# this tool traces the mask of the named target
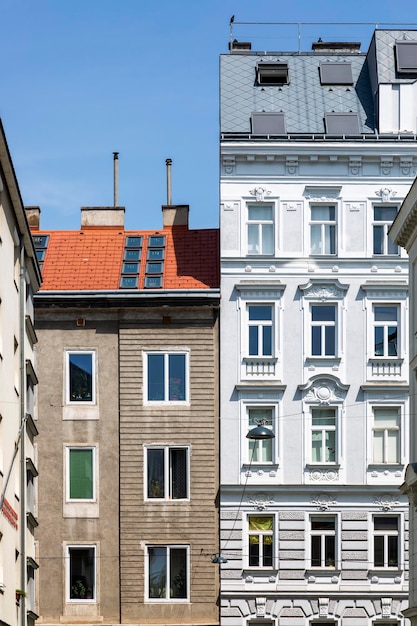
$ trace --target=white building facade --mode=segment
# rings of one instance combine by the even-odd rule
[[[3,128],[0,121],[0,363],[0,622],[2,626],[32,626],[37,617],[35,577],[38,566],[34,533],[37,524],[36,493],[37,470],[35,440],[37,434],[34,396],[37,382],[33,349],[36,339],[33,321],[33,296],[40,286],[40,274],[25,212]]]
[[[417,35],[416,31],[376,31],[366,54],[360,53],[358,44],[317,43],[309,53],[255,53],[248,44],[232,43],[230,54],[221,56],[221,270],[222,292],[221,362],[221,555],[228,561],[221,566],[221,624],[229,626],[252,624],[288,626],[359,626],[405,624],[408,584],[408,499],[399,492],[408,458],[408,258],[386,235],[415,175],[416,98],[413,91],[417,70]],[[273,440],[253,441],[245,438],[249,430],[261,422],[276,435]]]

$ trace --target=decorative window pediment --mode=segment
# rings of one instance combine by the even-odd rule
[[[327,405],[344,402],[349,386],[342,383],[337,377],[330,375],[321,375],[321,374],[311,378],[306,384],[300,385],[298,387],[302,394],[305,402]]]

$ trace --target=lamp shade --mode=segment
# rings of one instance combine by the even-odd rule
[[[246,436],[248,439],[257,440],[262,440],[273,439],[275,436],[273,432],[270,429],[263,425],[258,425],[249,431]]]

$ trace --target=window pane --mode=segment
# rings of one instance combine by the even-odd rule
[[[185,355],[181,354],[176,355],[171,353],[168,358],[169,358],[169,400],[177,401],[181,401],[185,400]]]
[[[327,462],[335,462],[336,458],[336,435],[335,431],[326,431],[326,438],[325,461]]]
[[[319,224],[317,225],[311,225],[310,233],[311,235],[311,254],[322,254],[321,235],[321,225]]]
[[[92,379],[93,355],[90,353],[71,353],[69,356],[70,400],[71,402],[82,401],[92,401],[93,397]]]
[[[320,326],[313,326],[312,329],[312,355],[315,356],[321,355],[322,351],[321,340],[321,335],[322,335]]]
[[[335,221],[335,206],[315,206],[311,208],[311,219],[314,221]]]
[[[374,207],[374,221],[382,221],[390,223],[393,222],[397,214],[397,207]]]
[[[325,225],[325,231],[324,254],[335,254],[335,237],[336,231],[334,225]]]
[[[388,566],[391,567],[398,566],[398,536],[388,536]]]
[[[312,306],[312,321],[335,321],[335,306],[329,305],[330,306],[323,305],[325,306]]]
[[[164,400],[164,355],[162,354],[148,355],[148,400],[153,401]]]
[[[312,530],[322,530],[335,531],[335,518],[328,516],[319,516],[311,519],[311,526]]]
[[[251,305],[248,307],[249,313],[249,320],[258,321],[258,320],[263,321],[272,321],[272,306],[268,305]]]
[[[327,536],[324,538],[325,542],[325,567],[335,567],[335,536]]]
[[[266,567],[272,567],[273,563],[273,543],[271,535],[266,537],[264,537],[263,552],[263,566]]]
[[[70,590],[70,599],[79,600],[85,600],[95,598],[94,559],[95,552],[94,548],[69,548]]]
[[[164,498],[165,494],[164,475],[164,449],[147,449],[147,458],[148,464],[147,468],[148,490],[148,498]]]
[[[393,530],[398,531],[398,518],[394,516],[383,516],[379,517],[374,517],[374,530]]]
[[[274,237],[273,224],[263,224],[262,227],[262,254],[273,254],[274,250],[274,240],[273,242]]]
[[[374,415],[375,425],[379,428],[390,428],[397,427],[399,418],[398,409],[394,408],[383,408],[379,409],[374,409]]]
[[[314,432],[313,430],[312,437],[312,462],[317,462],[317,463],[322,461],[322,432],[320,431]]]
[[[249,355],[252,356],[256,356],[259,354],[258,341],[258,326],[250,326],[249,329]]]
[[[396,306],[380,306],[382,307],[377,306],[375,309],[375,321],[397,321],[397,314],[398,310]]]
[[[259,546],[259,536],[251,535],[249,539],[249,565],[254,567],[258,567],[260,563],[259,560],[259,555],[260,551]]]
[[[321,536],[311,536],[311,565],[317,567],[321,567]]]
[[[187,497],[187,449],[170,449],[170,460],[171,482],[171,497],[174,499],[182,499]]]
[[[148,549],[149,559],[149,598],[166,598],[166,570],[167,564],[166,547],[153,547]]]
[[[384,536],[374,536],[374,565],[377,567],[384,567]]]
[[[260,252],[259,245],[259,224],[248,224],[248,253],[258,254]]]
[[[373,448],[373,459],[374,463],[384,463],[384,431],[374,431]]]
[[[263,338],[262,355],[265,356],[271,356],[272,354],[272,326],[264,326],[262,330],[263,332]]]
[[[397,328],[395,327],[388,327],[388,356],[397,356],[398,352],[397,351]]]
[[[313,426],[324,425],[335,425],[335,418],[336,418],[334,409],[313,409],[312,416],[312,420]]]
[[[170,598],[187,598],[187,581],[186,558],[186,550],[184,549],[170,548]]]
[[[93,449],[71,449],[69,452],[70,476],[70,499],[93,499]]]
[[[336,352],[335,349],[335,327],[333,326],[326,326],[325,329],[325,355],[328,356],[335,356]]]
[[[399,253],[399,249],[397,245],[395,245],[391,238],[388,236],[387,235],[388,243],[388,251],[387,249],[388,254],[393,254],[398,255]]]
[[[398,454],[399,431],[388,431],[387,436],[387,444],[386,457],[387,455],[386,462],[389,463],[396,463],[399,461]]]
[[[384,331],[383,327],[377,327],[375,328],[374,337],[374,352],[375,356],[383,356],[384,354]]]
[[[272,439],[267,439],[269,440],[258,441],[260,452],[260,461],[262,462],[269,463],[273,461],[272,450]]]
[[[272,221],[273,217],[272,212],[272,206],[264,205],[258,206],[248,206],[248,216],[249,220],[264,221]]]
[[[373,230],[373,254],[384,254],[383,242],[384,244],[384,230],[383,226],[378,225],[374,225]]]

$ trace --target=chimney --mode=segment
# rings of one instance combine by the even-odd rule
[[[124,229],[124,223],[125,207],[109,206],[105,207],[81,207],[81,229],[98,228],[111,228]]]
[[[30,229],[35,230],[40,230],[40,216],[41,210],[39,206],[29,206],[25,208],[26,215]]]
[[[184,226],[188,227],[189,205],[172,205],[172,183],[171,172],[172,160],[168,158],[166,162],[167,190],[167,204],[162,206],[163,218],[163,228],[169,227]]]
[[[319,39],[318,41],[312,43],[312,51],[320,53],[352,53],[352,54],[360,52],[361,42],[324,42]]]

